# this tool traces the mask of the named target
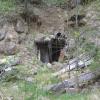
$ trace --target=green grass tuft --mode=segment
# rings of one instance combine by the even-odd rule
[[[11,11],[15,9],[15,0],[0,0],[0,11],[1,13],[5,13]]]

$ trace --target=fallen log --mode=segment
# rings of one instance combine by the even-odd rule
[[[63,68],[59,71],[53,74],[53,76],[57,76],[69,71],[70,71],[76,68],[76,67],[81,68],[83,68],[89,65],[93,62],[93,59],[92,59],[78,60],[77,62],[77,59],[74,59],[70,61],[69,60],[69,64],[64,64],[63,66],[65,67]]]
[[[61,93],[61,92],[66,90],[66,88],[75,88],[77,83],[76,82],[76,78],[75,77],[67,80],[64,80],[64,81],[57,84],[56,84],[49,89],[49,91],[53,92],[54,93]],[[78,82],[79,86],[83,86],[84,84],[88,84],[86,83],[98,77],[99,75],[100,77],[100,68],[94,72],[92,72],[84,73],[79,76],[78,77]]]

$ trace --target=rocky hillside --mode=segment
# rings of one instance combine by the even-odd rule
[[[69,100],[99,100],[100,86],[100,74],[98,73],[99,69],[100,61],[100,0],[79,0],[76,2],[78,0],[30,0],[25,2],[24,0],[4,0],[6,1],[1,0],[0,3],[0,100],[58,100],[66,100],[66,98]],[[60,52],[59,62],[47,63],[42,63],[37,57],[37,53],[39,57],[42,54],[37,51],[36,46],[34,43],[34,40],[41,41],[42,40],[51,41],[56,39],[60,40],[63,36],[59,38],[59,35],[56,34],[59,33],[64,34],[64,38],[66,42],[65,48]],[[76,82],[74,78],[75,75],[79,77],[80,92],[76,90]],[[78,65],[79,67],[78,72],[77,69]],[[70,64],[70,68],[68,67]],[[70,86],[68,85],[70,82]],[[79,94],[76,93],[79,92]]]

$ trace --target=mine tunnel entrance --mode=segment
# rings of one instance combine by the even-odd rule
[[[40,55],[40,60],[44,63],[51,63],[55,61],[58,61],[59,59],[60,53],[63,48],[64,48],[65,44],[65,36],[60,33],[55,34],[57,35],[53,35],[49,37],[43,37],[39,39],[37,39],[34,41],[38,52]]]

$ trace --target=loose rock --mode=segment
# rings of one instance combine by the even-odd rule
[[[5,46],[5,54],[9,55],[13,55],[16,54],[18,49],[17,50],[17,45],[15,43],[11,42],[10,43],[6,43]]]
[[[6,31],[7,26],[6,25],[4,26],[0,29],[0,41],[4,40],[5,37],[7,32]]]
[[[26,25],[24,22],[25,21],[18,20],[14,28],[17,33],[27,33],[28,31],[27,23]]]

